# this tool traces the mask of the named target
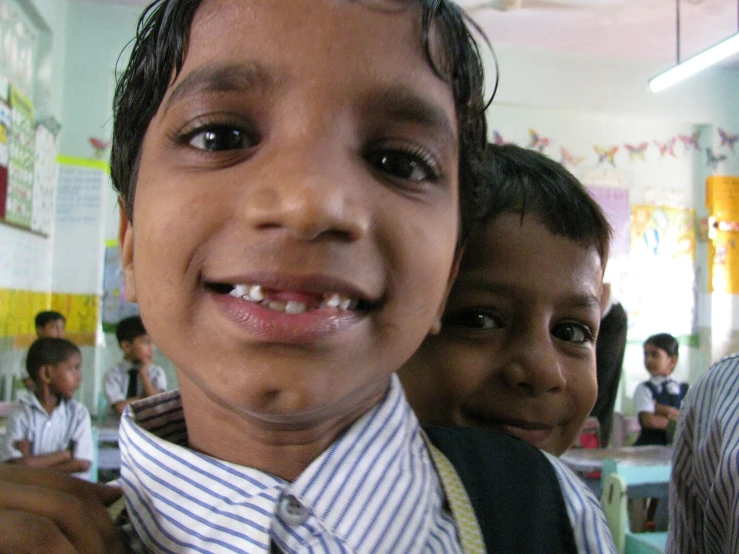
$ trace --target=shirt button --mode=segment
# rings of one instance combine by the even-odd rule
[[[309,511],[300,503],[296,497],[290,494],[286,494],[280,501],[278,511],[281,517],[288,525],[295,526],[303,524],[309,518]]]

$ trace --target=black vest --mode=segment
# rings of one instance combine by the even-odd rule
[[[662,387],[658,387],[650,381],[643,382],[650,391],[655,401],[659,404],[670,406],[679,409],[682,401],[688,389],[688,383],[679,383],[679,393],[675,394],[668,392],[666,386],[668,381],[663,382]],[[654,429],[642,427],[634,446],[653,445],[667,445],[668,441],[666,430],[658,429]]]
[[[558,478],[549,460],[536,448],[517,438],[493,431],[469,428],[432,428],[424,428],[431,441],[451,462],[458,474],[469,497],[482,531],[487,553],[563,554],[577,552],[573,531]]]

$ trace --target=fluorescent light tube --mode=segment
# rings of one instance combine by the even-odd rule
[[[728,57],[735,53],[739,52],[739,33],[730,37],[668,70],[650,80],[649,87],[652,92],[659,92]]]

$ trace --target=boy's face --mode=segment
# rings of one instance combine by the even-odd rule
[[[149,363],[153,360],[154,350],[154,344],[152,338],[147,334],[136,337],[131,341],[125,340],[121,342],[121,348],[123,351],[126,359],[132,362],[143,363]]]
[[[133,224],[122,223],[123,257],[127,284],[158,347],[176,364],[183,400],[192,411],[207,410],[243,427],[243,419],[274,428],[301,428],[320,422],[352,419],[374,405],[385,392],[391,374],[412,354],[438,318],[452,272],[458,221],[458,156],[456,119],[451,89],[435,75],[422,50],[420,19],[416,10],[384,11],[347,1],[208,0],[197,11],[182,72],[171,85],[145,136],[138,175]]]
[[[652,344],[644,344],[644,364],[649,373],[653,376],[669,376],[675,368],[677,361],[677,356],[671,356],[664,350]]]
[[[473,234],[463,257],[459,276],[450,294],[441,333],[426,340],[417,354],[400,373],[412,405],[423,423],[485,427],[501,430],[517,436],[555,455],[561,454],[572,444],[594,404],[597,391],[595,357],[595,340],[600,322],[601,261],[595,248],[585,248],[569,239],[553,235],[536,219],[526,215],[521,226],[521,214],[504,214]]]
[[[36,327],[38,338],[64,338],[65,328],[65,321],[61,319],[51,321],[47,322],[44,326]]]
[[[79,388],[82,381],[81,362],[81,355],[78,353],[74,353],[63,361],[53,366],[47,366],[41,370],[47,372],[49,385],[52,392],[60,397],[67,399],[72,398]]]

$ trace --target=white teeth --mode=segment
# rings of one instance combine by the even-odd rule
[[[288,314],[297,314],[302,313],[306,311],[306,306],[304,303],[296,301],[288,301],[285,306],[285,312]]]
[[[236,285],[233,289],[229,294],[234,297],[241,298],[245,296],[248,293],[249,289],[246,285]]]
[[[321,305],[328,307],[333,308],[338,308],[341,303],[341,296],[337,293],[333,293],[328,299],[324,296],[324,300]]]
[[[249,289],[249,296],[252,301],[258,302],[264,300],[263,288],[259,285],[252,285]]]
[[[247,301],[257,303],[272,310],[283,312],[289,314],[298,314],[303,313],[309,310],[308,305],[303,302],[292,300],[288,301],[276,300],[271,300],[265,297],[264,288],[260,285],[256,285],[238,284],[233,286],[229,294],[234,297]],[[337,293],[329,293],[324,295],[320,305],[316,308],[309,309],[321,309],[352,310],[357,308],[358,301],[347,296]]]
[[[285,311],[286,305],[286,303],[281,301],[268,301],[267,303],[267,307],[272,310],[277,311]]]

